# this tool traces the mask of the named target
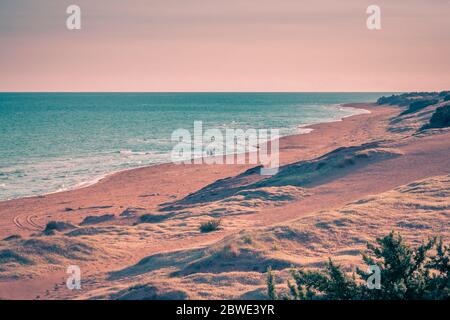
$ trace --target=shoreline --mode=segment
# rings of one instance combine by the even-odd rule
[[[162,166],[175,163],[170,161],[168,162],[162,162],[127,168],[108,172],[98,177],[87,180],[70,187],[54,190],[56,191],[44,192],[44,193],[1,200],[0,203],[24,199],[35,198],[41,198],[50,195],[78,190],[90,187],[113,175],[120,174],[139,169],[153,167]],[[285,138],[303,135],[307,135],[318,129],[317,126],[324,125],[331,123],[342,122],[348,118],[355,117],[371,113],[371,111],[363,108],[355,107],[353,105],[368,105],[373,104],[368,102],[363,102],[359,103],[347,103],[332,105],[329,107],[352,109],[360,113],[344,116],[338,119],[334,119],[327,121],[319,122],[311,124],[297,125],[295,130],[309,130],[306,132],[297,132],[279,137],[280,143]],[[253,166],[257,166],[258,164],[247,164]],[[221,157],[225,156],[228,154],[220,155]],[[249,151],[244,153],[248,155]],[[207,165],[206,163],[202,163],[202,165]],[[192,162],[195,159],[191,159]]]
[[[163,204],[179,200],[218,181],[239,175],[256,166],[247,164],[182,164],[167,163],[130,169],[110,174],[90,186],[45,195],[19,198],[0,202],[0,239],[13,235],[28,236],[36,232],[41,232],[49,221],[67,221],[77,226],[88,215],[96,215],[113,214],[116,218],[114,224],[129,223],[120,216],[126,208],[137,208],[140,213],[158,213]],[[315,124],[310,126],[313,131],[307,134],[299,134],[282,137],[279,141],[279,166],[291,163],[312,159],[341,147],[361,144],[370,140],[384,137],[388,119],[400,112],[399,107],[373,105],[375,104],[347,104],[372,112],[347,117],[340,121]],[[317,207],[315,203],[311,208]]]
[[[5,262],[0,283],[0,297],[8,299],[113,299],[123,292],[141,295],[142,291],[134,292],[136,284],[161,290],[179,289],[189,299],[245,299],[265,288],[266,281],[264,273],[269,265],[278,265],[277,274],[287,272],[292,264],[314,269],[324,266],[329,258],[352,270],[361,263],[360,255],[366,244],[393,231],[400,232],[408,243],[420,244],[426,238],[437,236],[449,240],[448,219],[450,180],[449,170],[450,128],[417,132],[429,119],[432,110],[437,110],[439,104],[414,115],[402,116],[405,108],[395,105],[360,104],[345,104],[368,111],[335,121],[307,126],[313,131],[306,134],[289,135],[279,138],[279,174],[273,177],[261,176],[255,164],[199,164],[169,163],[130,169],[110,174],[92,185],[73,190],[0,202],[0,244]],[[83,291],[65,290],[67,265],[78,265],[83,275]],[[202,226],[218,220],[221,225],[212,232],[203,232]]]
[[[311,133],[286,136],[280,139],[280,166],[288,165],[286,171],[294,177],[301,173],[302,163],[319,159],[341,172],[324,176],[318,183],[295,186],[288,181],[250,190],[247,195],[235,193],[236,188],[255,185],[262,177],[250,171],[255,165],[164,164],[131,169],[109,175],[92,186],[38,197],[32,197],[0,202],[0,239],[10,238],[18,240],[2,241],[3,246],[19,252],[24,244],[68,246],[78,243],[89,246],[96,252],[86,261],[62,258],[60,266],[47,263],[21,267],[16,272],[36,272],[34,277],[0,281],[0,296],[32,299],[38,296],[48,299],[75,298],[87,299],[99,296],[98,285],[115,286],[123,282],[105,283],[108,275],[119,270],[134,270],[144,258],[161,257],[169,263],[155,271],[147,270],[141,274],[127,273],[123,279],[129,288],[137,281],[171,287],[183,278],[170,276],[173,267],[180,267],[171,258],[197,250],[216,250],[231,240],[240,242],[242,233],[254,235],[255,245],[264,245],[266,255],[278,255],[271,248],[272,244],[257,235],[269,234],[278,239],[274,232],[295,232],[300,242],[304,241],[305,228],[315,236],[325,236],[317,252],[302,245],[291,248],[290,239],[280,250],[302,263],[316,263],[326,256],[339,256],[341,262],[356,262],[354,255],[343,255],[339,253],[361,249],[351,238],[353,228],[361,241],[389,232],[392,225],[402,229],[410,236],[417,238],[417,230],[397,224],[410,216],[408,207],[396,207],[399,186],[408,191],[407,184],[430,178],[427,182],[444,183],[450,163],[448,152],[450,132],[442,136],[431,134],[421,138],[399,139],[405,135],[390,131],[391,120],[403,110],[397,106],[380,106],[373,104],[350,104],[372,112],[348,117],[340,121],[310,125],[314,129]],[[65,281],[66,273],[64,265],[79,264],[86,279],[85,292],[78,293],[54,288]],[[346,159],[350,150],[355,155],[365,149],[370,159],[361,158],[359,163],[347,163],[345,168],[333,165],[337,153]],[[49,235],[43,232],[50,221],[68,223],[79,231],[78,235],[62,230]],[[212,219],[221,219],[221,227],[215,232],[204,233],[199,231],[199,226]],[[331,234],[316,223],[322,221],[327,223],[346,222],[332,225],[340,232]],[[193,294],[192,298],[201,298],[188,282],[184,290]],[[401,197],[409,204],[415,204],[416,194]],[[88,218],[98,218],[98,222],[91,225],[83,223]],[[372,215],[384,229],[373,228]],[[233,285],[229,296],[240,296]],[[433,222],[442,224],[440,216],[435,215]],[[213,287],[208,296],[218,298]],[[214,267],[205,269],[207,274],[214,273]],[[248,276],[245,269],[236,271]],[[40,259],[41,251],[37,251],[36,260]],[[419,213],[431,219],[430,213]],[[375,199],[369,203],[360,199]],[[28,250],[42,250],[39,246]],[[344,234],[348,234],[349,240],[344,240]],[[417,165],[427,163],[418,170]],[[355,206],[360,210],[352,214]],[[349,215],[354,215],[350,225]]]

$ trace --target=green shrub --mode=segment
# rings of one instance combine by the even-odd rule
[[[269,267],[267,271],[267,288],[268,298],[271,300],[276,300],[277,298],[276,292],[275,290],[274,277],[273,277],[271,268]]]
[[[436,109],[436,110],[432,116],[428,124],[422,127],[422,129],[435,128],[442,128],[449,127],[450,125],[450,104],[447,104]]]
[[[337,265],[330,259],[324,271],[306,271],[300,268],[291,271],[294,284],[288,281],[289,293],[278,297],[285,299],[304,299],[347,300],[407,300],[430,299],[437,300],[450,298],[450,248],[439,241],[432,239],[416,248],[411,248],[404,243],[400,235],[395,236],[392,231],[387,237],[377,238],[375,244],[368,244],[366,253],[362,255],[364,263],[368,266],[378,266],[380,270],[381,287],[377,289],[368,289],[367,281],[371,274],[359,269],[350,277]],[[274,286],[273,276],[270,272],[267,277],[267,285],[269,296],[277,297]]]
[[[252,239],[250,235],[244,235],[242,238],[243,242],[246,244],[250,244],[252,243]]]
[[[429,100],[420,100],[412,102],[409,106],[407,110],[404,111],[400,114],[403,115],[413,113],[414,113],[427,107],[431,105],[433,105],[439,102],[440,101],[436,99],[433,99]]]
[[[219,219],[215,219],[217,220],[209,220],[211,221],[201,223],[200,228],[199,228],[202,233],[206,233],[218,230],[221,223],[221,220]]]

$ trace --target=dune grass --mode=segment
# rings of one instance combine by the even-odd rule
[[[199,226],[200,232],[205,233],[211,232],[219,230],[219,227],[221,223],[221,220],[219,219],[214,219],[216,220],[212,220],[205,222],[201,223],[200,228]]]

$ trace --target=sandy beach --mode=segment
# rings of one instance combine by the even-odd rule
[[[28,235],[36,230],[40,231],[48,221],[60,219],[78,223],[77,219],[83,218],[87,212],[100,214],[104,212],[118,214],[128,207],[144,208],[150,212],[157,209],[160,204],[182,198],[217,180],[237,175],[256,165],[241,165],[173,164],[172,163],[145,167],[111,174],[100,181],[88,187],[62,192],[39,196],[0,202],[1,221],[0,239],[13,234]],[[311,159],[339,147],[357,144],[382,137],[385,133],[386,119],[398,112],[396,107],[381,107],[368,104],[353,104],[348,106],[371,110],[370,114],[357,115],[339,121],[308,126],[314,130],[310,133],[283,137],[280,142],[280,166],[298,161]],[[18,216],[22,211],[33,211],[32,215]],[[86,211],[78,217],[78,211]]]
[[[0,298],[48,299],[71,298],[112,298],[136,284],[146,284],[157,289],[160,296],[167,295],[182,298],[214,299],[221,298],[261,298],[264,290],[264,271],[268,264],[278,269],[280,278],[287,276],[288,265],[319,266],[331,255],[350,268],[360,263],[359,252],[367,241],[392,230],[401,230],[407,239],[415,243],[434,233],[448,238],[450,218],[448,197],[441,197],[439,202],[433,201],[433,185],[438,184],[443,192],[449,192],[450,132],[446,130],[420,135],[407,130],[393,130],[393,120],[403,111],[397,106],[351,103],[351,107],[367,109],[370,113],[346,118],[342,121],[313,125],[310,133],[285,137],[280,140],[281,169],[279,175],[264,179],[250,169],[255,165],[193,165],[165,164],[129,170],[110,175],[93,185],[75,190],[0,202],[0,240],[15,235],[14,240],[2,241],[1,249],[37,258],[31,263],[17,263],[16,268],[5,269],[0,277]],[[67,265],[79,265],[83,275],[83,290],[68,290],[65,286]],[[212,218],[221,219],[221,228],[217,232],[201,233],[198,225]],[[42,233],[50,221],[61,221],[71,226],[65,230],[57,230],[50,235]],[[422,182],[425,189],[421,199],[408,191],[408,184]],[[319,162],[331,168],[322,174],[320,170],[311,177],[308,166]],[[102,217],[92,223],[83,223],[87,217]],[[153,217],[150,223],[142,223],[142,215]],[[144,290],[134,292],[134,299],[149,292]],[[418,229],[414,222],[419,221],[426,226]],[[413,120],[419,126],[424,120],[418,117]],[[333,225],[327,229],[319,228],[326,223]],[[414,217],[407,213],[414,209]],[[297,183],[289,182],[295,176]]]
[[[82,306],[90,300],[105,300],[109,307],[99,310],[130,315],[130,310],[181,318],[285,318],[309,308],[314,314],[359,315],[354,307],[390,314],[382,305],[398,306],[401,314],[438,311],[441,300],[450,300],[450,39],[449,1],[313,1],[306,5],[300,1],[85,1],[69,2],[0,0],[0,303],[17,313],[17,300],[27,300],[34,312],[42,305],[44,315],[64,316],[53,305],[79,300],[75,312],[86,314]],[[118,300],[133,300],[133,307],[123,306]]]

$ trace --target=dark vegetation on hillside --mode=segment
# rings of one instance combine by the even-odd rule
[[[114,214],[103,214],[105,215],[97,216],[89,216],[85,217],[83,221],[80,224],[80,226],[87,225],[96,224],[108,221],[114,220],[115,217]]]
[[[306,271],[302,269],[293,269],[291,273],[294,282],[288,281],[289,292],[282,295],[276,292],[274,276],[269,268],[267,280],[268,299],[307,300],[319,299],[326,300],[416,300],[424,299],[435,300],[450,299],[450,248],[436,239],[432,239],[415,248],[410,247],[404,243],[400,235],[395,236],[392,231],[387,237],[377,238],[375,244],[368,244],[366,253],[362,255],[363,260],[367,267],[372,266],[378,266],[380,273],[380,287],[369,289],[367,284],[371,274],[359,269],[350,277],[337,265],[330,259],[324,271]]]
[[[386,97],[382,97],[377,100],[377,104],[381,105],[386,104],[393,105],[397,105],[401,107],[406,107],[399,117],[393,120],[399,121],[404,118],[400,116],[411,115],[428,107],[435,105],[436,109],[432,115],[428,123],[422,126],[421,130],[432,128],[444,128],[450,126],[450,104],[445,104],[446,101],[450,101],[450,91],[444,91],[440,92],[425,92],[419,93],[417,92],[394,95]]]
[[[429,123],[422,127],[422,131],[423,129],[436,128],[442,128],[449,127],[450,125],[450,104],[448,104],[437,108],[430,120]]]
[[[432,99],[428,100],[426,99],[424,100],[420,100],[410,103],[408,109],[407,109],[400,114],[401,115],[409,114],[414,113],[423,109],[427,107],[438,103],[440,101],[437,99]]]
[[[389,96],[384,96],[378,99],[376,103],[379,105],[397,105],[403,107],[407,107],[412,110],[409,112],[414,112],[423,108],[427,106],[441,102],[445,100],[450,95],[450,91],[443,91],[441,92],[414,92],[398,94],[393,95]]]
[[[383,96],[377,100],[377,104],[381,105],[386,104],[392,105],[407,106],[416,101],[426,99],[435,99],[439,97],[442,98],[441,93],[431,92],[412,92],[410,93],[406,93],[388,96],[387,97]]]

